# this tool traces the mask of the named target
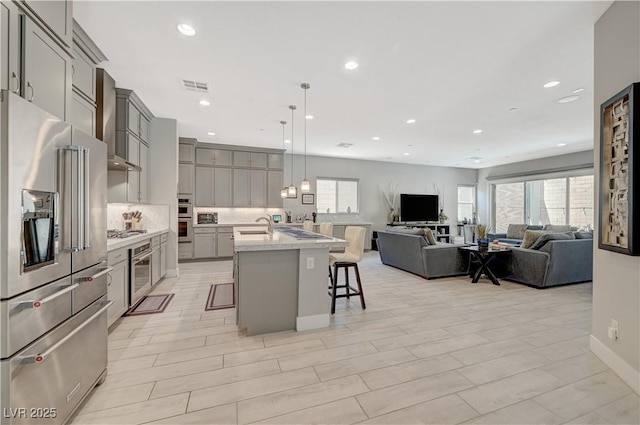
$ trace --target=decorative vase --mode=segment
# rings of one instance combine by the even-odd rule
[[[477,238],[478,250],[483,251],[487,251],[489,246],[489,239],[487,238],[479,238],[478,240]]]
[[[388,216],[388,220],[386,221],[390,224],[394,222],[394,208],[390,208],[389,211]]]

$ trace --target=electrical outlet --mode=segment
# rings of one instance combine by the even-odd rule
[[[608,329],[608,336],[611,340],[615,340],[618,339],[619,335],[618,321],[613,319],[611,319],[611,324],[609,328]]]
[[[313,257],[307,257],[307,269],[314,269],[315,265],[315,258]]]

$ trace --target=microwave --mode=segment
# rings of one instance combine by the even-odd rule
[[[197,216],[197,223],[200,224],[218,224],[218,214],[219,213],[216,212],[212,213],[198,213]]]

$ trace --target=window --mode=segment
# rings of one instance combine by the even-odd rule
[[[502,233],[506,232],[508,225],[523,223],[535,225],[543,225],[550,224],[561,225],[568,224],[580,228],[592,228],[594,217],[594,175],[586,175],[511,183],[493,185],[493,215],[496,232]]]
[[[348,212],[355,213],[359,212],[358,197],[358,180],[348,179],[339,179],[317,178],[317,210],[321,213],[346,213]]]
[[[457,218],[458,222],[462,222],[465,218],[468,220],[472,219],[473,213],[475,210],[475,205],[476,191],[475,186],[458,186],[458,207]]]

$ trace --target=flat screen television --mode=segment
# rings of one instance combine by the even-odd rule
[[[438,221],[439,217],[439,202],[438,195],[405,194],[400,194],[400,220],[405,222],[426,221]]]

